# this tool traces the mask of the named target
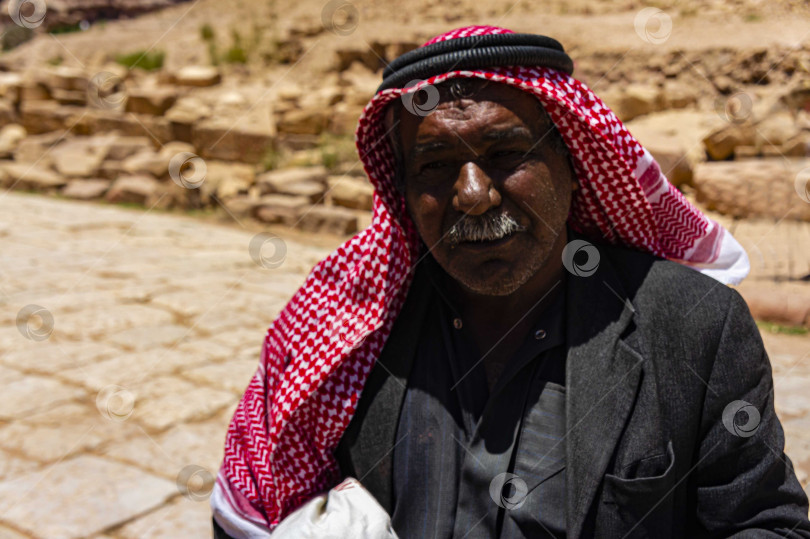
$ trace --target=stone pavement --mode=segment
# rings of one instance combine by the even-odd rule
[[[0,537],[90,537],[94,538],[211,537],[208,495],[220,461],[225,430],[236,402],[255,369],[265,329],[314,264],[330,250],[283,234],[284,244],[262,237],[249,248],[256,233],[183,216],[11,193],[0,196],[0,392]],[[776,378],[776,404],[786,430],[788,452],[806,486],[810,476],[810,336],[765,335]]]
[[[39,537],[211,537],[208,495],[221,459],[225,431],[234,407],[255,370],[265,330],[314,264],[330,250],[287,240],[285,254],[268,244],[257,253],[248,249],[255,232],[211,224],[190,217],[8,193],[0,198],[0,390],[0,537],[34,536]],[[20,309],[32,304],[45,308],[29,322],[30,339],[23,336],[16,323]]]

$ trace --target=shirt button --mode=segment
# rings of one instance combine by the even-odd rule
[[[536,340],[541,340],[545,338],[546,336],[546,331],[542,329],[539,329],[535,332],[534,336]]]
[[[455,329],[461,329],[462,327],[462,320],[459,318],[454,318],[453,321],[453,325]]]

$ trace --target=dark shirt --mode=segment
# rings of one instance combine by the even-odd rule
[[[394,506],[391,523],[400,537],[473,538],[508,537],[565,537],[565,379],[564,282],[528,313],[535,321],[517,353],[510,359],[490,394],[481,355],[452,302],[446,296],[445,280],[449,278],[430,256],[423,261],[434,285],[428,319],[424,320],[399,420],[393,458]]]

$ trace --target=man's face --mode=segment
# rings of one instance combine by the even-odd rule
[[[533,96],[502,84],[489,84],[475,92],[471,97],[459,98],[444,94],[436,110],[423,118],[401,109],[400,135],[404,160],[405,199],[408,211],[423,241],[444,270],[468,290],[478,294],[503,296],[513,294],[534,275],[554,262],[550,256],[565,226],[575,182],[566,153],[555,142],[555,133],[548,133],[552,124]]]

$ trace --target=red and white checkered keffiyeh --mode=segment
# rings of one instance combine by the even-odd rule
[[[372,224],[317,265],[269,329],[262,348],[259,368],[238,406],[228,429],[224,459],[211,500],[216,521],[235,537],[262,537],[308,498],[337,484],[341,478],[332,453],[353,415],[365,381],[388,336],[402,306],[411,280],[410,266],[418,259],[420,246],[415,228],[405,211],[403,199],[393,185],[393,158],[383,121],[386,105],[406,94],[457,77],[477,77],[509,85],[535,95],[542,103],[570,149],[580,188],[575,192],[568,222],[573,229],[595,239],[625,246],[684,263],[727,283],[738,283],[749,272],[745,252],[724,228],[693,207],[666,179],[655,161],[607,106],[579,80],[554,69],[528,66],[514,66],[450,72],[434,76],[407,88],[392,88],[377,93],[364,109],[356,133],[356,143],[364,168],[375,189]],[[424,44],[474,35],[512,32],[495,26],[471,26],[445,33]]]

